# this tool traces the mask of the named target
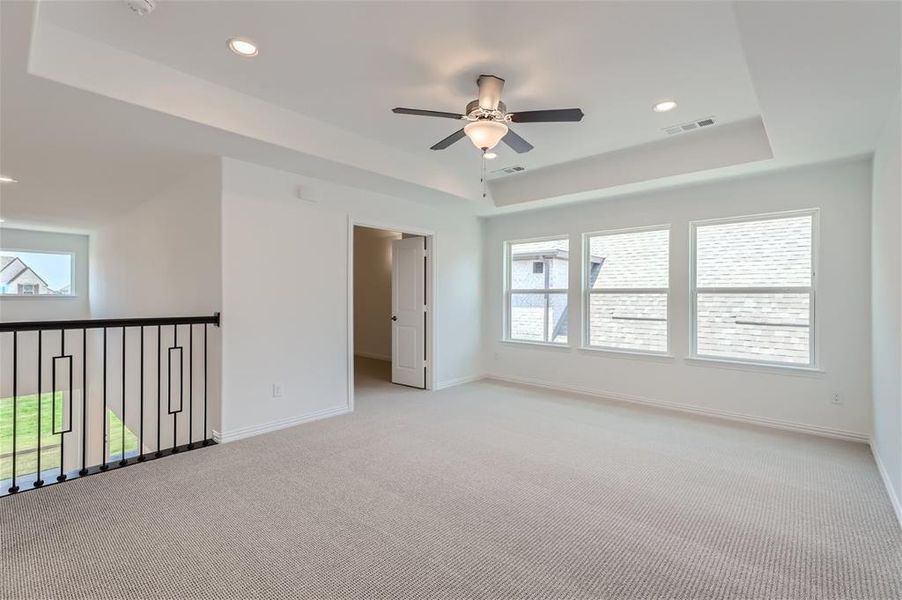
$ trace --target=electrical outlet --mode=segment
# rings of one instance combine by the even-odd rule
[[[841,405],[842,401],[839,393],[838,392],[834,392],[831,399],[831,403],[837,405]]]
[[[283,395],[283,389],[282,384],[274,383],[272,386],[272,398],[281,398]]]

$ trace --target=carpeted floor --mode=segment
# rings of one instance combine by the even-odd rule
[[[867,446],[749,427],[575,396],[482,381],[430,394],[383,383],[380,363],[362,361],[356,413],[173,457],[0,500],[0,596],[4,598],[489,598],[683,598],[902,599],[902,537]]]

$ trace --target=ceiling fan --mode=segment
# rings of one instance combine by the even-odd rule
[[[443,150],[464,137],[468,137],[474,145],[485,153],[493,148],[501,141],[518,153],[524,153],[534,149],[531,144],[510,129],[509,123],[560,122],[580,122],[584,115],[580,108],[542,110],[508,113],[505,105],[500,99],[504,83],[503,79],[490,75],[480,75],[477,80],[479,98],[468,103],[463,114],[457,113],[405,108],[398,107],[393,109],[393,113],[454,119],[469,121],[464,127],[432,146],[431,150]]]

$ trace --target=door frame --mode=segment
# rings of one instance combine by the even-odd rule
[[[437,342],[434,325],[436,312],[435,291],[436,287],[435,252],[435,243],[436,235],[434,231],[397,223],[377,221],[348,215],[347,262],[348,266],[347,291],[347,311],[348,409],[354,411],[354,235],[354,227],[358,226],[405,233],[424,237],[426,241],[426,334],[427,341],[425,390],[433,390],[435,385],[435,361]]]

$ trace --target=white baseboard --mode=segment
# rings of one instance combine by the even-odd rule
[[[789,431],[809,434],[855,442],[867,443],[870,438],[867,434],[788,421],[755,416],[728,411],[636,396],[610,392],[583,387],[558,384],[536,379],[495,375],[488,375],[487,378],[499,381],[574,393],[607,399],[651,406],[682,412],[717,418]]]
[[[377,360],[391,362],[391,355],[384,355],[375,353],[355,351],[354,354],[355,357],[359,357]]]
[[[469,376],[447,380],[436,383],[433,389],[436,391],[481,380],[486,378],[487,375],[481,374],[479,375]]]
[[[224,432],[213,430],[213,439],[218,443],[225,443],[301,424],[344,414],[351,412],[347,405],[323,410],[252,426],[232,430]]]
[[[870,447],[879,472],[887,492],[896,517],[901,529],[902,529],[902,503],[893,486],[891,480],[884,464],[880,456],[873,439],[870,439]]]

